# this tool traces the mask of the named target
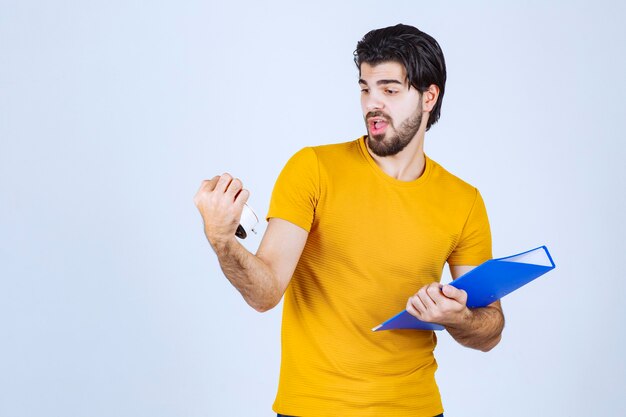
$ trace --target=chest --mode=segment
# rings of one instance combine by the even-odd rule
[[[393,275],[401,279],[408,277],[423,276],[426,283],[440,277],[444,263],[454,247],[460,232],[458,223],[446,203],[446,197],[431,192],[427,189],[392,187],[388,184],[374,181],[364,181],[346,176],[328,183],[322,191],[310,236],[324,255],[329,256],[355,269],[366,269],[365,273]]]

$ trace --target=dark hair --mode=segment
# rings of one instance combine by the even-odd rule
[[[442,101],[445,89],[446,69],[443,53],[437,41],[429,35],[412,26],[401,24],[370,31],[358,42],[354,55],[354,61],[360,73],[362,63],[374,65],[390,61],[402,64],[406,71],[409,84],[422,93],[427,90],[430,85],[435,84],[439,89],[439,96],[437,102],[430,113],[426,130],[439,119]]]

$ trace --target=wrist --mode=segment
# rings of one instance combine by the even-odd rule
[[[455,314],[454,320],[444,326],[448,328],[461,329],[467,327],[469,323],[471,323],[474,317],[474,312],[466,306],[464,309],[460,311],[456,316]]]
[[[205,230],[205,234],[211,246],[217,254],[218,253],[225,251],[230,244],[232,240],[236,240],[234,235],[229,237],[225,236],[212,234]]]

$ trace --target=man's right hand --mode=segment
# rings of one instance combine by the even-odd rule
[[[248,304],[258,311],[266,311],[274,307],[281,299],[292,277],[307,240],[308,231],[282,218],[271,218],[255,256],[236,241],[235,233],[239,224],[244,205],[249,197],[249,192],[243,188],[242,182],[227,173],[202,182],[201,186],[193,199],[202,217],[206,236],[217,256],[223,273],[242,295]]]
[[[207,238],[214,248],[218,247],[233,239],[241,218],[243,207],[249,197],[249,191],[244,189],[241,181],[227,173],[220,176],[216,176],[210,180],[204,180],[194,198],[194,202],[202,217],[204,224],[204,230]]]

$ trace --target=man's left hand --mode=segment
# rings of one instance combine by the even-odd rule
[[[471,312],[466,305],[467,299],[467,294],[464,290],[458,289],[450,285],[446,285],[442,286],[438,283],[434,282],[423,287],[414,295],[408,299],[406,310],[412,315],[422,321],[436,323],[441,325],[454,327],[465,321],[471,316]]]

